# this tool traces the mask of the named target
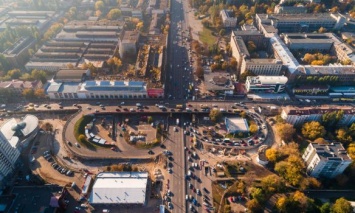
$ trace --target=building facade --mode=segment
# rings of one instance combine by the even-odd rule
[[[286,122],[296,126],[302,125],[304,123],[312,121],[321,121],[322,117],[323,114],[335,111],[340,111],[341,109],[344,113],[343,117],[338,123],[339,126],[348,126],[355,122],[355,110],[350,107],[346,107],[330,108],[328,107],[314,108],[309,107],[305,108],[301,108],[291,107],[289,106],[282,109],[281,116]]]
[[[20,155],[20,154],[19,150],[15,147],[11,146],[11,145],[3,133],[0,130],[0,181],[1,181],[7,176],[13,172],[15,168],[15,165]]]
[[[237,18],[233,16],[232,15],[233,11],[231,10],[221,10],[220,13],[221,19],[222,17],[223,26],[227,28],[235,28],[237,25]]]
[[[83,83],[75,82],[66,82],[64,83],[52,82],[47,89],[47,93],[50,99],[105,99],[140,98],[148,98],[147,90],[145,82],[123,81],[84,81]]]
[[[267,93],[279,93],[284,91],[288,78],[284,76],[248,76],[245,84],[247,91],[253,93],[260,93],[258,92]]]
[[[333,178],[343,173],[344,170],[351,164],[352,160],[348,155],[342,144],[337,142],[338,143],[333,143],[326,145],[324,144],[310,143],[301,158],[305,161],[307,168],[307,173],[311,176],[318,178],[318,177]]]

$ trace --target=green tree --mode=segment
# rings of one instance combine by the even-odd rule
[[[7,74],[11,79],[19,79],[21,75],[21,71],[18,69],[12,69],[14,70],[9,70]]]
[[[283,191],[285,187],[285,183],[284,182],[281,178],[274,174],[270,175],[269,175],[261,179],[261,187],[267,196],[269,196],[275,193],[278,193]]]
[[[252,41],[248,41],[247,44],[247,48],[250,53],[254,52],[257,48],[254,42]]]
[[[115,20],[119,18],[122,14],[121,15],[121,10],[120,10],[116,8],[115,9],[111,9],[107,15],[107,18],[110,20]]]
[[[302,135],[307,138],[313,140],[317,138],[323,137],[324,136],[326,132],[325,131],[324,126],[322,126],[319,122],[315,121],[311,121],[304,124],[302,128]]]
[[[259,203],[263,203],[265,201],[266,197],[262,189],[261,188],[257,188],[253,187],[251,189],[251,194],[254,200],[255,198],[258,202]]]
[[[31,74],[32,78],[36,80],[40,80],[42,83],[46,83],[47,81],[47,75],[45,71],[41,70],[33,69],[35,70],[32,70]]]
[[[331,207],[330,203],[326,202],[328,203],[324,203],[320,208],[320,212],[323,213],[330,213],[331,211]]]
[[[34,96],[38,98],[45,98],[45,93],[44,89],[40,88],[38,90],[37,88],[34,92]]]
[[[276,163],[280,156],[280,154],[277,149],[273,148],[269,148],[271,149],[267,149],[265,152],[265,155],[267,159],[271,162]]]
[[[333,206],[332,207],[332,213],[352,213],[353,211],[353,209],[349,201],[342,197],[342,198],[337,199]]]
[[[279,135],[281,139],[287,142],[290,142],[293,138],[294,135],[296,131],[294,127],[293,129],[293,125],[286,123],[278,123],[276,126],[276,130]]]
[[[100,0],[101,1],[97,1],[95,4],[95,10],[104,11],[102,10],[106,7],[105,6],[104,2]]]
[[[211,110],[209,114],[210,120],[213,122],[218,122],[222,117],[222,111],[221,113],[219,109],[215,109],[215,108]]]
[[[343,142],[348,143],[352,142],[352,139],[351,135],[349,135],[347,130],[342,128],[340,130],[339,128],[336,132],[337,135],[336,136],[339,141]]]

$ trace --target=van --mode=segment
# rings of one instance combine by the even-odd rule
[[[225,138],[224,137],[223,142],[229,143],[227,142],[230,142],[230,138]]]
[[[166,107],[162,105],[157,106],[160,108],[158,109],[164,109]]]
[[[111,211],[107,209],[103,209],[102,212],[105,213],[109,213]]]

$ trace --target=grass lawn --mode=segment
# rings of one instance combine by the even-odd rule
[[[199,37],[201,42],[204,43],[205,43],[210,46],[214,44],[216,41],[216,37],[212,35],[212,30],[209,29],[204,27],[202,32],[199,32]]]

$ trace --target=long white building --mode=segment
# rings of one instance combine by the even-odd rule
[[[304,123],[312,121],[321,121],[322,117],[323,114],[335,111],[340,111],[341,109],[344,113],[343,118],[339,121],[338,125],[341,126],[347,126],[355,122],[355,110],[350,107],[344,107],[332,108],[326,107],[314,108],[310,107],[300,108],[288,106],[282,109],[281,116],[286,122],[296,126],[298,125],[302,125]]]
[[[288,78],[284,76],[248,76],[246,80],[246,84],[245,85],[248,92],[259,93],[259,92],[270,93],[279,93],[284,91]]]
[[[131,98],[148,98],[146,82],[130,81],[86,81],[82,83],[76,82],[67,82],[61,83],[55,82],[51,82],[49,86],[46,91],[50,99],[108,99]]]
[[[307,173],[311,176],[318,178],[319,177],[333,178],[342,173],[352,162],[351,158],[348,155],[341,143],[333,143],[326,145],[324,144],[310,143],[302,156],[302,157],[306,164],[307,168]]]

